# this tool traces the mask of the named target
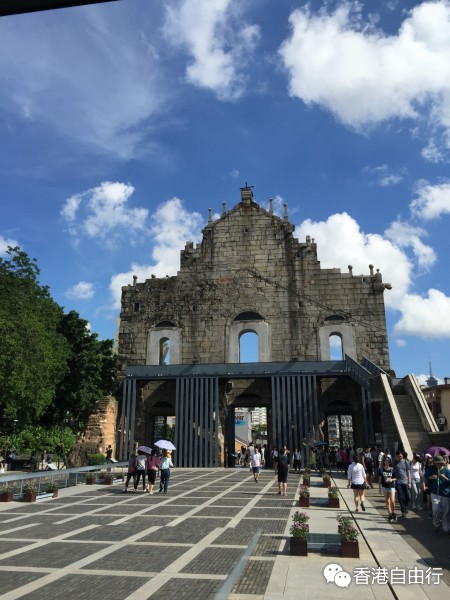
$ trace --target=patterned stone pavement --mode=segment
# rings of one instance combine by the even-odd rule
[[[108,600],[158,597],[170,600],[215,598],[238,563],[241,567],[234,581],[232,592],[238,595],[264,595],[294,502],[298,479],[293,477],[287,498],[278,496],[276,481],[272,471],[264,471],[257,485],[248,470],[179,469],[173,471],[168,494],[123,493],[121,486],[80,486],[63,491],[60,498],[29,504],[15,502],[3,507],[0,514],[0,597],[9,600],[17,598],[79,600],[101,597]],[[245,555],[252,540],[256,541],[251,556]]]

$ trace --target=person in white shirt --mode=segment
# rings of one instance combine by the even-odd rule
[[[251,457],[251,464],[255,482],[258,482],[259,478],[261,463],[261,453],[259,452],[259,448],[256,446],[253,453]]]
[[[349,467],[347,476],[348,482],[347,488],[353,488],[355,507],[355,512],[359,512],[359,503],[360,501],[362,510],[365,511],[365,507],[364,503],[365,499],[366,479],[366,473],[364,468],[360,461],[359,454],[355,453],[353,461]]]

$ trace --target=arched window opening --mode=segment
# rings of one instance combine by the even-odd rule
[[[340,335],[336,334],[329,335],[330,360],[343,360],[343,350],[342,339]]]
[[[171,321],[161,321],[155,325],[155,327],[162,328],[172,327],[176,327],[175,323],[174,323]]]
[[[239,314],[234,318],[234,321],[258,321],[263,320],[263,318],[259,313],[250,311],[246,311]]]
[[[258,336],[255,332],[251,331],[244,331],[239,337],[239,363],[259,362],[258,341]]]
[[[170,339],[168,338],[162,338],[160,339],[159,348],[159,364],[162,365],[170,365]]]

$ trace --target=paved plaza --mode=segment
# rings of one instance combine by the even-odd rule
[[[83,485],[60,491],[59,497],[31,504],[20,502],[0,504],[0,597],[7,599],[94,599],[111,600],[157,598],[168,600],[230,599],[234,600],[322,598],[331,593],[337,598],[383,598],[449,600],[450,591],[445,582],[449,572],[428,547],[426,557],[408,542],[400,527],[387,524],[376,497],[368,498],[366,512],[356,515],[360,530],[360,559],[341,559],[337,545],[336,515],[352,509],[352,496],[342,475],[334,481],[341,487],[341,510],[326,508],[327,492],[317,475],[312,478],[310,518],[310,530],[314,535],[315,546],[308,557],[289,557],[289,518],[297,509],[299,475],[291,472],[287,497],[278,496],[276,480],[272,471],[264,470],[257,484],[248,469],[175,469],[172,473],[168,495],[156,493],[123,493],[123,486]],[[324,578],[324,568],[334,562],[349,574],[348,587],[340,587]],[[397,584],[380,580],[381,568],[396,569]],[[440,541],[439,548],[450,548],[450,540]],[[399,579],[402,572],[406,578],[404,585]]]

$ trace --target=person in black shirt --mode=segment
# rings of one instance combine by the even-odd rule
[[[398,520],[395,514],[395,481],[394,470],[389,459],[386,458],[382,467],[380,470],[380,487],[385,497],[386,507],[389,515],[388,519],[390,522]]]
[[[277,466],[278,478],[278,484],[279,488],[278,495],[287,496],[287,480],[289,469],[289,462],[288,458],[286,454],[286,448],[282,447],[279,451]]]

